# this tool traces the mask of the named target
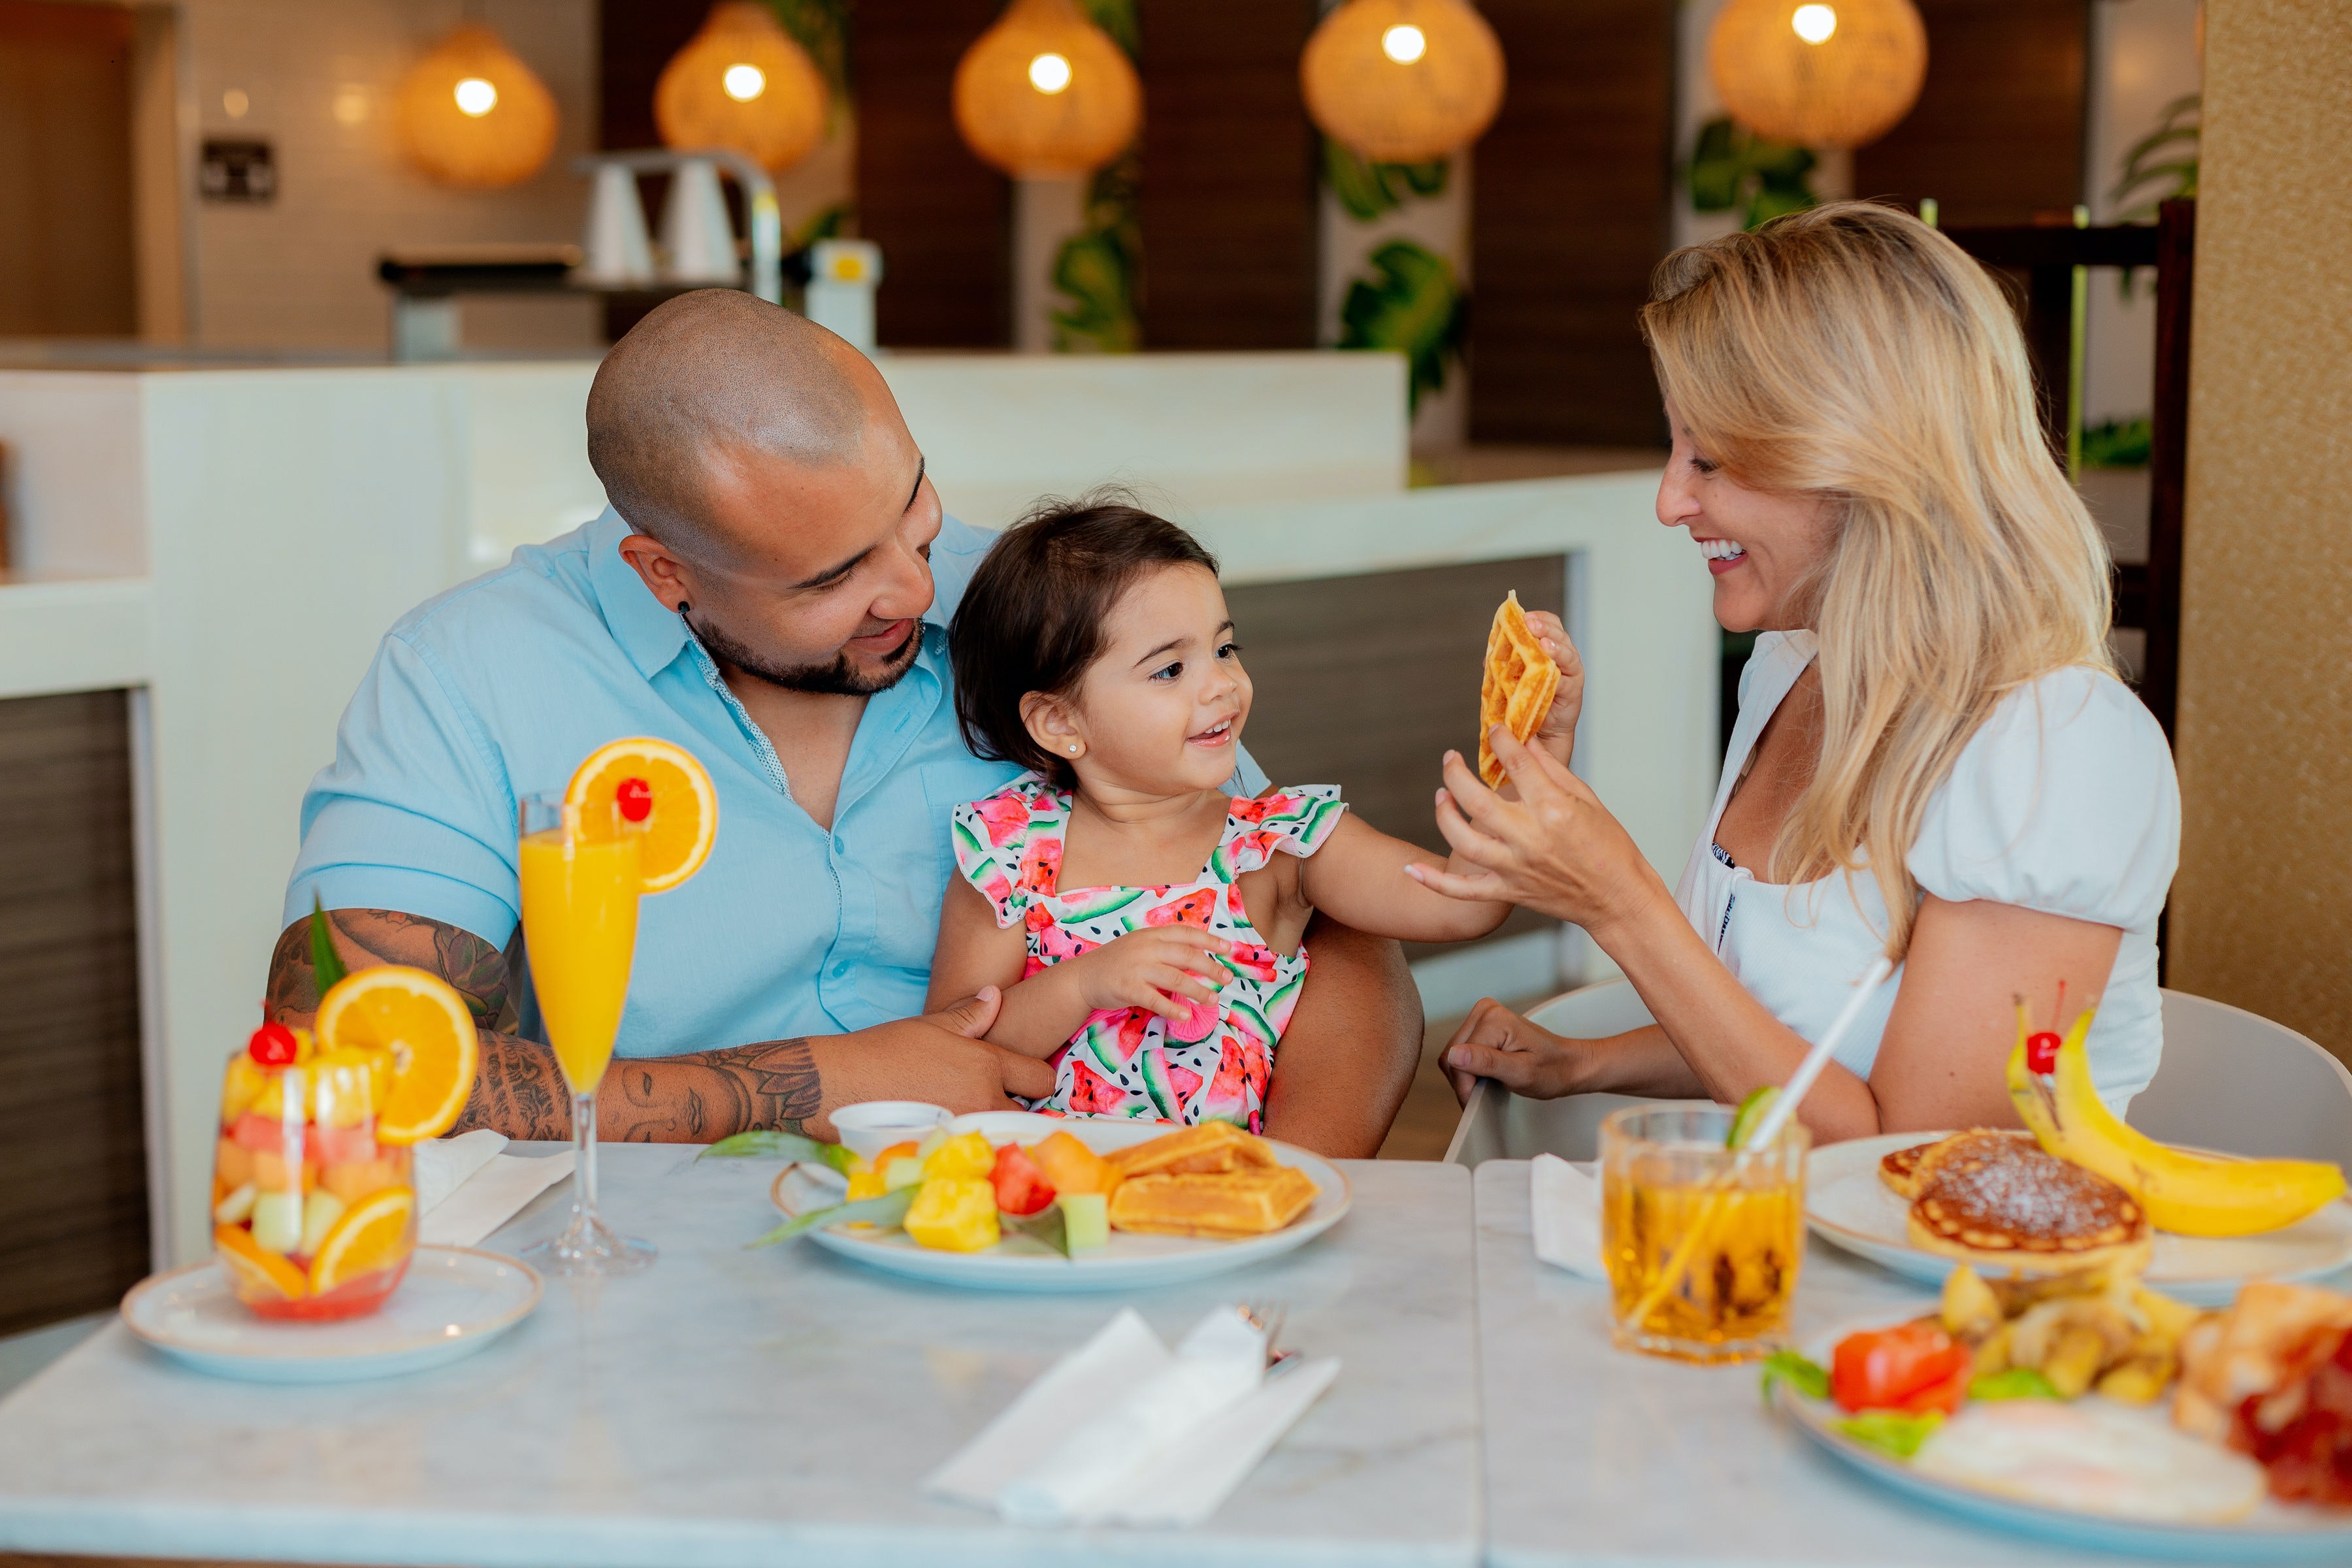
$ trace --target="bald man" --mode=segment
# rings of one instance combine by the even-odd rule
[[[600,519],[425,604],[393,626],[340,725],[335,761],[312,781],[268,984],[272,1017],[306,1026],[319,1000],[306,931],[314,897],[326,907],[345,964],[408,963],[442,974],[465,996],[481,1030],[482,1068],[461,1125],[548,1140],[570,1136],[571,1105],[530,996],[519,923],[515,803],[562,785],[580,760],[606,741],[643,733],[684,745],[709,767],[720,804],[717,849],[695,879],[643,904],[627,1008],[595,1110],[604,1139],[707,1142],[753,1127],[831,1134],[830,1110],[862,1099],[914,1099],[978,1111],[1051,1089],[1048,1065],[986,1043],[996,994],[919,1018],[951,855],[950,809],[994,791],[1017,770],[970,755],[955,724],[943,629],[991,535],[945,518],[918,447],[876,368],[835,336],[746,294],[711,289],[667,301],[613,348],[594,378],[587,411],[589,454],[612,505]],[[1370,1155],[1384,1135],[1419,1058],[1420,1006],[1397,946],[1323,921],[1311,931],[1317,964],[1284,1041],[1265,1113],[1269,1132],[1332,1155]],[[1235,790],[1265,785],[1246,757]]]

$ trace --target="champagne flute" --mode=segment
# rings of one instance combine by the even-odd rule
[[[575,1158],[573,1217],[567,1230],[521,1255],[546,1273],[569,1277],[627,1275],[651,1265],[658,1250],[647,1241],[617,1237],[596,1217],[596,1092],[610,1061],[625,1001],[637,925],[643,833],[611,800],[572,805],[559,791],[529,795],[520,802],[519,856],[523,924],[531,981],[550,1040],[572,1094]]]

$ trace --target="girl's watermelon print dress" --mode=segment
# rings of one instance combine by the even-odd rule
[[[1309,857],[1326,842],[1346,809],[1336,785],[1292,786],[1267,796],[1231,801],[1221,842],[1194,882],[1171,887],[1098,887],[1062,891],[1056,885],[1072,796],[1031,772],[988,798],[955,807],[950,833],[961,874],[989,900],[1001,928],[1023,924],[1028,953],[1023,978],[1141,928],[1183,923],[1202,927],[1236,944],[1225,965],[1232,971],[1214,1005],[1197,1002],[1181,1023],[1138,1007],[1097,1011],[1054,1056],[1056,1082],[1049,1098],[1024,1102],[1043,1112],[1192,1123],[1220,1119],[1259,1131],[1276,1046],[1293,1012],[1310,962],[1304,946],[1288,957],[1271,951],[1250,922],[1237,883],[1240,875],[1266,867],[1276,852]]]

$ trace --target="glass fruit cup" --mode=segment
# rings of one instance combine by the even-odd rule
[[[237,1299],[259,1317],[282,1320],[325,1321],[358,1316],[379,1309],[403,1279],[416,1244],[416,1207],[410,1148],[379,1141],[376,1123],[393,1068],[387,1053],[352,1048],[320,1050],[308,1033],[270,1023],[226,1064],[213,1194],[215,1256]]]
[[[1636,1106],[1611,1113],[1601,1127],[1602,1251],[1611,1286],[1614,1342],[1620,1347],[1703,1364],[1758,1359],[1784,1346],[1805,1242],[1803,1172],[1810,1137],[1793,1122],[1770,1148],[1733,1151],[1725,1147],[1735,1112],[1725,1108],[1687,1109]]]

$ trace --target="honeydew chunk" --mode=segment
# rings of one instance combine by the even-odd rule
[[[258,1191],[251,1211],[252,1237],[256,1245],[272,1253],[287,1254],[297,1250],[303,1237],[304,1204],[299,1193],[280,1191]]]
[[[1064,1218],[1068,1247],[1072,1253],[1103,1247],[1108,1241],[1108,1197],[1100,1193],[1062,1194],[1055,1200]]]

